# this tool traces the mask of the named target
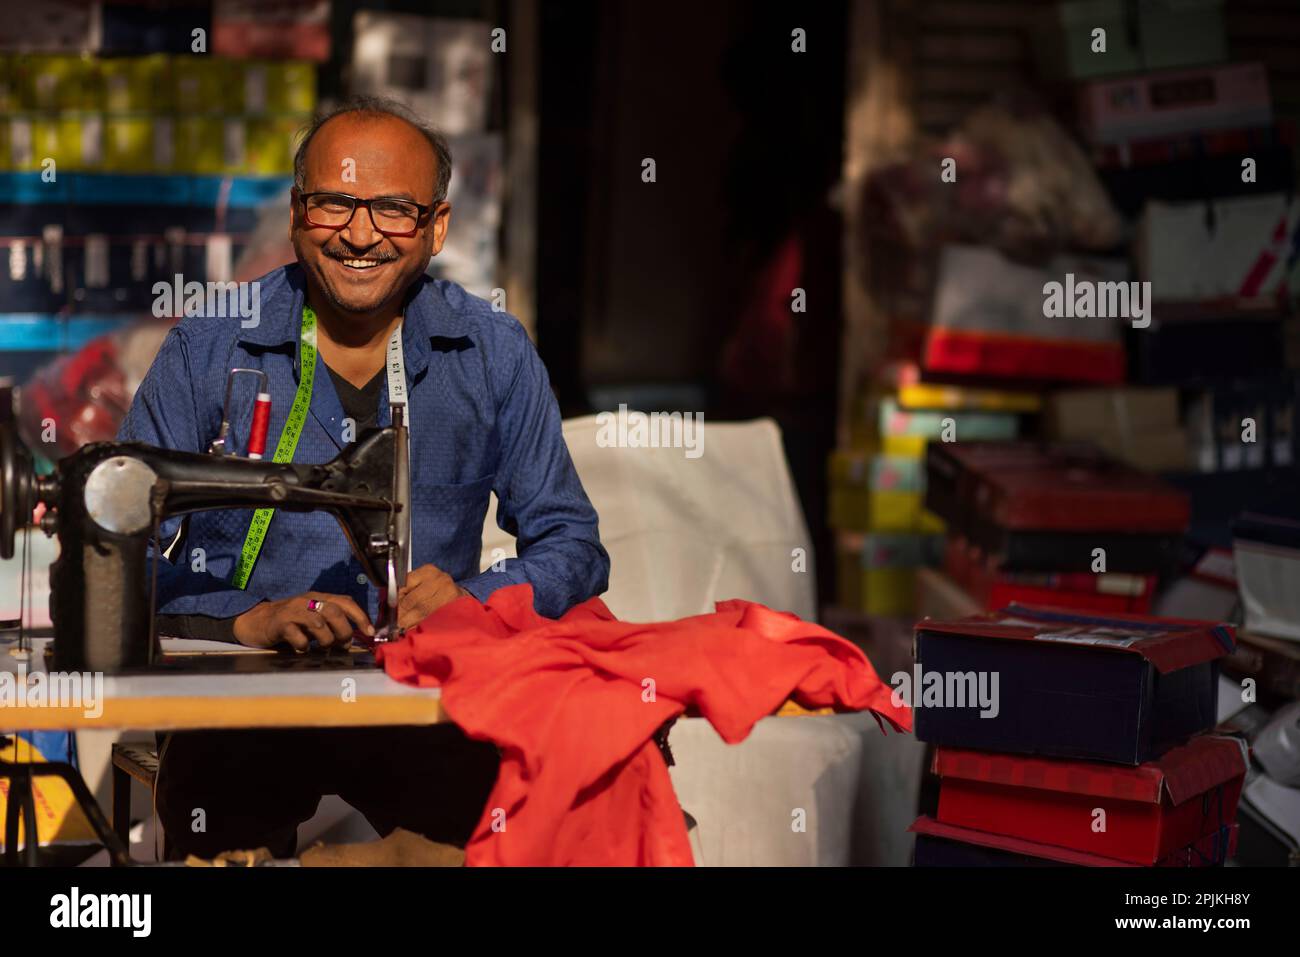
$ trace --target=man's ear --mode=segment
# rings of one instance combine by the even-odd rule
[[[444,201],[442,205],[432,213],[430,226],[432,232],[431,255],[435,256],[439,254],[444,244],[448,230],[451,211],[451,205]]]
[[[299,193],[297,187],[295,186],[290,189],[290,214],[288,224],[288,239],[292,244],[295,225],[295,219],[297,214]]]

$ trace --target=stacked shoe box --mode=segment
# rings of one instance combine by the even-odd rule
[[[1215,866],[1232,854],[1236,835],[1236,812],[1248,764],[1245,744],[1237,738],[1208,733],[1215,724],[1219,659],[1235,649],[1235,633],[1229,625],[1132,615],[1090,615],[1038,606],[1016,605],[952,621],[922,620],[915,630],[915,664],[908,697],[914,708],[916,736],[934,746],[933,770],[940,782],[937,813],[916,820],[916,865]]]
[[[1147,613],[1158,577],[1176,565],[1189,512],[1186,496],[1168,483],[1114,459],[1087,442],[935,442],[928,449],[926,506],[945,521],[948,533],[944,567],[947,575],[985,609],[997,608],[1009,601],[1052,604],[1092,612]]]

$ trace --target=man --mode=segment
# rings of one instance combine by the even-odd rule
[[[288,439],[295,463],[328,462],[367,427],[390,423],[389,389],[406,387],[411,434],[412,570],[399,596],[398,627],[410,628],[453,599],[484,600],[498,587],[529,582],[538,612],[552,617],[607,588],[609,559],[598,538],[597,519],[568,455],[545,370],[519,322],[451,282],[430,280],[424,271],[448,235],[451,158],[445,140],[396,103],[363,98],[316,121],[296,153],[290,234],[298,261],[260,279],[260,319],[186,317],[169,333],[122,426],[120,439],[204,452],[219,428],[228,370],[239,367],[264,370],[273,402],[267,453]],[[163,746],[155,801],[173,853],[209,855],[226,849],[268,846],[278,855],[293,855],[297,825],[312,815],[322,794],[338,793],[363,812],[381,834],[399,825],[437,840],[463,844],[476,824],[497,769],[496,750],[447,726],[362,731],[198,732],[172,735]],[[371,634],[379,600],[331,514],[275,512],[262,539],[250,531],[251,511],[221,509],[163,523],[167,560],[159,562],[158,603],[165,630],[265,647],[286,644],[300,651],[348,643],[355,629]],[[518,558],[478,573],[482,525],[491,491],[498,496],[498,523],[518,538]],[[231,432],[238,452],[251,420],[252,393],[236,389]],[[310,379],[309,413],[290,419],[295,398],[305,390],[304,371]],[[401,341],[398,380],[389,379],[394,340]]]

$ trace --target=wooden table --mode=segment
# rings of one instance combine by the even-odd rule
[[[296,654],[257,650],[218,642],[177,639],[163,639],[164,661],[145,674],[71,676],[47,671],[48,638],[34,638],[28,653],[18,656],[16,639],[0,640],[0,730],[164,730],[425,725],[447,721],[437,689],[417,689],[392,680],[364,653]],[[125,842],[115,833],[75,769],[59,762],[27,764],[2,762],[0,777],[9,778],[9,812],[5,815],[6,861],[16,863],[19,814],[29,835],[37,829],[32,795],[33,776],[46,775],[64,778],[116,866],[131,863]],[[29,865],[36,862],[36,844],[29,841],[26,856]],[[39,687],[45,691],[44,700],[32,700]]]
[[[88,683],[86,694],[96,699],[92,709],[75,703],[68,706],[8,704],[0,696],[0,728],[31,730],[125,729],[156,730],[424,725],[446,721],[437,689],[417,689],[392,680],[365,655],[288,655],[207,641],[164,639],[162,645],[168,662],[174,665],[149,674],[105,675]],[[0,681],[34,683],[36,672],[46,673],[45,639],[33,639],[31,656],[25,661],[10,654],[17,644],[12,640],[0,641],[0,674]]]

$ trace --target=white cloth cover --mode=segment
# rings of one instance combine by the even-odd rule
[[[601,540],[611,557],[610,587],[602,597],[616,617],[634,621],[661,621],[710,612],[718,599],[747,598],[815,620],[815,573],[809,537],[785,462],[779,429],[770,418],[743,423],[702,423],[701,455],[691,459],[682,448],[601,447],[598,416],[567,420],[562,427],[576,469],[599,516]],[[514,540],[497,526],[495,497],[485,523],[481,569],[486,570],[498,559],[515,555]]]

